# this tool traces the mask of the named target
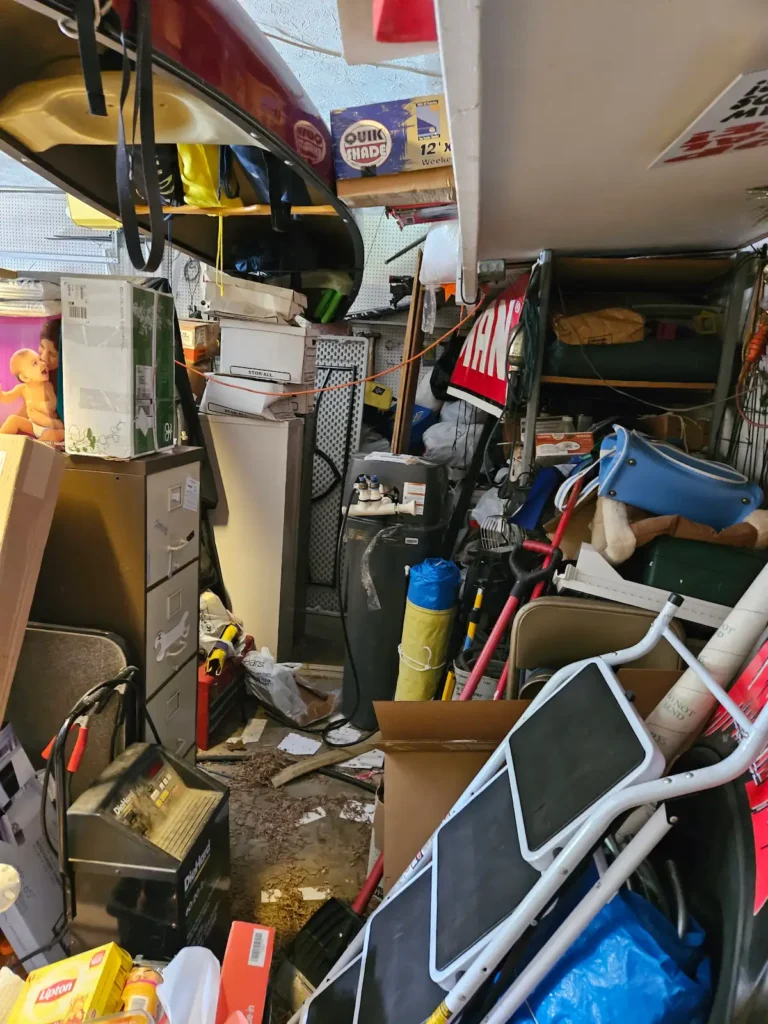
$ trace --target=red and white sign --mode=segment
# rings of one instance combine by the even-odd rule
[[[768,70],[746,73],[737,77],[684,132],[652,163],[651,167],[677,163],[728,153],[768,146]]]
[[[523,274],[516,282],[503,292],[477,320],[465,341],[451,377],[447,393],[499,417],[505,406],[507,393],[507,372],[509,351],[514,329],[520,320],[529,274]]]
[[[745,787],[751,813],[755,855],[755,890],[753,914],[757,915],[768,901],[768,748],[765,748],[752,766]],[[752,722],[768,702],[768,642],[764,644],[730,689],[729,694]],[[728,712],[721,708],[714,715],[704,735],[715,736],[720,732],[731,738],[734,747],[739,738],[739,730]]]

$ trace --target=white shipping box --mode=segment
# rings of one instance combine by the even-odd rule
[[[269,381],[253,381],[251,385],[255,391],[240,390],[250,386],[243,382],[241,378],[232,378],[219,374],[213,374],[208,377],[201,404],[200,411],[207,414],[253,417],[274,420],[288,419],[296,415],[304,415],[314,410],[314,395],[300,395],[283,397],[286,392],[290,392],[303,386],[275,384]],[[255,392],[269,392],[269,394],[260,394]]]
[[[56,860],[44,840],[39,817],[42,787],[26,754],[21,747],[11,725],[6,725],[0,732],[0,768],[4,781],[0,819],[0,863],[11,866],[18,874],[20,882],[18,895],[9,909],[0,914],[0,927],[18,957],[22,957],[50,941],[62,910],[62,892]],[[60,960],[63,954],[59,945],[27,962],[27,970],[35,969]],[[54,814],[48,816],[49,832],[55,833]]]
[[[220,275],[221,286],[216,280],[215,270],[206,267],[203,278],[203,298],[215,310],[226,308],[227,302],[253,307],[254,312],[248,312],[243,315],[262,316],[274,314],[290,319],[307,308],[307,297],[303,293],[290,289],[234,277],[227,275]]]
[[[129,459],[173,447],[175,436],[174,311],[173,298],[144,286],[144,278],[82,277],[62,277],[62,342],[64,373],[65,446],[67,453]]]
[[[316,355],[317,337],[321,332],[314,329],[221,318],[220,370],[222,374],[279,383],[303,385],[310,388],[314,386],[316,370]]]

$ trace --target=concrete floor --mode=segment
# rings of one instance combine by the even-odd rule
[[[349,800],[372,805],[375,795],[345,782],[314,773],[276,790],[269,779],[294,759],[275,749],[289,732],[300,732],[268,720],[259,742],[239,751],[222,742],[207,752],[200,751],[201,766],[213,772],[230,786],[230,822],[233,912],[237,919],[262,923],[275,928],[278,959],[303,924],[330,895],[352,902],[367,874],[372,825],[340,817]],[[339,620],[314,621],[326,617],[312,616],[301,656],[317,664],[339,664],[341,659]],[[222,739],[243,730],[237,716],[217,732]],[[302,825],[301,818],[319,807],[326,813],[319,819]],[[236,756],[241,760],[230,762],[205,762],[205,755]],[[314,682],[323,688],[340,684],[318,678]],[[249,716],[258,710],[255,703],[247,708]],[[377,775],[365,780],[376,784]]]

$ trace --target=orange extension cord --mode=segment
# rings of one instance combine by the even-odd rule
[[[757,327],[745,350],[742,367],[736,387],[736,405],[740,416],[748,425],[761,429],[768,429],[768,422],[762,422],[751,419],[743,408],[742,399],[745,394],[755,390],[754,386],[746,387],[747,383],[758,374],[757,364],[764,354],[768,340],[768,313],[762,312],[759,318]]]
[[[474,307],[452,328],[436,340],[432,342],[418,353],[412,356],[393,367],[351,382],[345,382],[320,388],[289,392],[281,392],[281,397],[294,397],[321,393],[350,387],[369,382],[398,370],[420,359],[427,353],[446,340],[476,314],[485,301],[487,295],[483,295]],[[261,395],[274,395],[273,391],[260,390],[218,379],[216,383],[238,390]],[[209,375],[175,359],[176,364],[204,378]]]

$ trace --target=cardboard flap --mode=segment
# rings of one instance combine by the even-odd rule
[[[406,701],[374,702],[374,706],[384,742],[409,741],[414,742],[433,741],[440,742],[462,740],[492,743],[495,747],[502,740],[521,716],[529,702],[514,700],[510,701],[484,701],[450,702],[435,701],[413,702]]]

